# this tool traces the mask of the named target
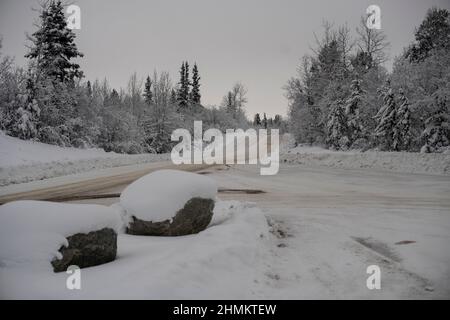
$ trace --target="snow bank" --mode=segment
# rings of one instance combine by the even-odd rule
[[[82,149],[70,147],[66,148],[28,140],[23,140],[5,135],[5,133],[0,131],[0,163],[2,167],[31,165],[56,161],[60,162],[65,161],[72,161],[95,158],[116,157],[121,155],[112,152],[108,153],[101,149]]]
[[[363,152],[353,151],[341,152],[328,150],[318,147],[302,146],[298,146],[287,151],[280,156],[280,163],[297,164],[314,167],[318,167],[322,166],[335,168],[350,169],[372,169],[377,170],[410,173],[443,174],[450,174],[450,154],[425,153],[395,152],[385,152],[371,151]]]
[[[130,155],[107,152],[101,149],[89,149],[67,148],[31,141],[26,141],[6,135],[0,131],[0,186],[16,183],[21,183],[78,173],[98,169],[129,165],[168,160],[170,155],[166,154],[160,155],[152,154]]]
[[[45,273],[40,271],[26,272],[16,268],[0,268],[0,298],[17,299],[136,299],[250,299],[261,298],[262,292],[261,286],[265,285],[266,255],[269,250],[268,240],[270,236],[265,216],[259,209],[243,203],[218,201],[217,206],[219,220],[215,220],[215,224],[198,234],[175,238],[167,237],[143,237],[120,234],[118,238],[118,255],[115,261],[98,267],[83,269],[81,277],[82,290],[67,290],[65,285],[68,275],[64,273]]]
[[[142,177],[131,184],[122,192],[119,202],[129,216],[134,216],[142,220],[156,222],[168,220],[174,217],[179,210],[183,208],[187,201],[195,197],[197,197],[214,200],[217,194],[217,185],[213,179],[193,173],[176,170],[159,170]]]
[[[66,237],[78,233],[87,233],[104,228],[111,228],[117,231],[120,226],[120,218],[106,206],[81,204],[67,204],[38,201],[16,201],[0,206],[0,267],[12,265],[28,265],[41,264],[46,268],[51,270],[49,262],[56,257],[61,259],[61,255],[58,251],[62,245],[67,245]]]

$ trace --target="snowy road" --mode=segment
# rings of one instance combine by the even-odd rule
[[[259,285],[255,298],[333,298],[450,298],[450,182],[449,176],[395,173],[370,170],[349,170],[330,168],[309,168],[298,165],[282,165],[279,174],[272,176],[261,176],[256,166],[217,167],[205,169],[201,172],[217,180],[220,188],[241,189],[258,189],[266,192],[261,194],[233,193],[222,193],[218,196],[223,200],[235,200],[255,202],[265,213],[275,232],[264,261],[265,281]],[[382,290],[370,290],[366,288],[367,266],[376,264],[381,268]],[[76,202],[109,204],[118,200],[112,199],[76,201]],[[120,192],[126,185],[120,185],[108,191]]]
[[[19,184],[14,184],[2,187],[0,187],[0,204],[12,201],[24,199],[29,200],[59,200],[76,196],[83,195],[107,193],[113,190],[122,190],[129,184],[140,177],[156,170],[178,168],[176,169],[187,171],[197,171],[211,166],[207,165],[187,165],[175,166],[170,161],[165,161],[110,168],[87,172],[79,174],[69,175],[48,179]],[[106,202],[113,202],[115,201],[107,199]]]
[[[257,195],[220,195],[224,199],[230,198],[255,202],[275,224],[278,237],[271,249],[271,257],[268,261],[270,285],[275,289],[267,291],[267,298],[450,298],[450,176],[390,173],[370,171],[321,168],[312,169],[299,166],[282,166],[277,176],[260,176],[256,168],[243,165],[226,171],[214,171],[210,176],[218,180],[220,186],[231,188],[259,188],[268,193]],[[381,268],[381,290],[368,290],[366,286],[366,267],[373,264]],[[415,242],[401,244],[403,240]]]
[[[141,273],[128,273],[120,284],[126,287],[114,293],[107,288],[84,292],[83,298],[94,296],[135,298],[188,298],[302,299],[319,298],[331,299],[360,298],[375,299],[450,298],[450,176],[394,173],[370,170],[350,170],[331,168],[312,168],[299,165],[283,165],[276,176],[260,176],[258,166],[224,166],[204,167],[200,172],[216,180],[220,188],[239,189],[258,189],[266,192],[257,194],[239,193],[219,193],[220,200],[253,201],[263,212],[273,233],[254,244],[254,237],[244,224],[226,224],[183,239],[147,238],[120,235],[119,257],[118,261],[102,268],[92,268],[87,274],[87,278],[98,279],[105,286],[110,275],[117,276],[118,270],[129,263]],[[84,193],[120,193],[126,185],[138,176],[157,168],[161,168],[161,164],[147,164],[99,171],[98,173],[63,177],[22,185],[12,185],[9,190],[32,192],[34,186],[41,185],[41,195],[48,195],[57,190],[63,194]],[[381,290],[369,290],[366,286],[368,265],[378,265],[381,270]],[[173,283],[184,282],[183,289],[167,291],[171,282],[155,280],[174,276],[174,272],[178,274]],[[116,203],[118,198],[75,201],[75,202],[109,204]],[[162,277],[140,278],[150,266],[154,272],[160,272]],[[251,252],[257,247],[259,253],[249,258],[246,245]],[[172,261],[173,266],[167,270],[166,261]],[[59,274],[50,281],[62,281]],[[142,283],[135,292],[137,283]],[[254,231],[262,229],[260,224]]]

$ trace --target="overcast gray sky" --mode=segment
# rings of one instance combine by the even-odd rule
[[[223,96],[236,81],[241,81],[248,89],[248,100],[247,113],[251,118],[255,112],[265,112],[271,116],[278,113],[285,116],[288,103],[284,97],[282,87],[291,76],[295,75],[301,57],[310,52],[310,46],[314,46],[313,32],[320,34],[323,19],[339,25],[347,22],[349,27],[353,30],[370,4],[380,5],[382,14],[382,27],[391,43],[390,58],[401,53],[402,48],[412,41],[414,29],[423,19],[427,9],[433,6],[450,9],[450,0],[340,0],[316,0],[310,1],[292,0],[86,0],[73,0],[81,9],[82,29],[76,31],[77,36],[76,43],[85,56],[80,62],[87,79],[107,78],[113,87],[125,87],[131,73],[136,71],[141,78],[156,70],[170,72],[174,83],[178,81],[178,69],[184,59],[192,63],[197,62],[202,79],[202,104],[219,104]],[[25,65],[25,33],[35,31],[33,23],[38,14],[30,9],[39,7],[37,0],[0,0],[0,33],[3,37],[3,54],[15,56],[18,65]]]

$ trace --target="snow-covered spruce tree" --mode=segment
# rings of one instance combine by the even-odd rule
[[[199,105],[201,101],[200,86],[200,78],[197,65],[198,64],[194,64],[193,71],[192,80],[192,84],[191,82],[192,88],[190,94],[190,99],[191,103],[195,105]]]
[[[71,82],[76,78],[81,78],[82,74],[80,67],[77,63],[71,62],[71,60],[79,57],[83,57],[83,54],[79,52],[74,42],[75,34],[67,26],[62,3],[59,1],[52,0],[45,3],[40,16],[40,24],[38,30],[32,34],[30,39],[33,44],[29,53],[24,56],[36,61],[36,68],[52,79],[62,82]]]
[[[38,119],[40,114],[40,110],[37,102],[35,98],[36,94],[35,95],[36,90],[35,86],[34,77],[29,70],[26,81],[25,89],[25,93],[22,97],[22,101],[21,106],[17,110],[17,121],[15,124],[15,128],[17,136],[22,139],[26,140],[30,139],[34,139],[37,137],[37,133]]]
[[[383,88],[380,90],[383,101],[383,105],[375,116],[375,118],[377,121],[377,125],[374,131],[374,136],[382,150],[389,151],[393,150],[393,137],[397,135],[396,122],[396,118],[397,108],[393,91],[390,84],[390,81],[388,80]]]
[[[408,99],[406,98],[404,90],[400,88],[398,102],[399,106],[397,110],[396,119],[396,127],[394,131],[393,142],[393,149],[397,151],[405,150],[406,151],[410,150],[412,140],[411,123],[411,115],[409,103]]]
[[[436,7],[429,9],[425,18],[415,32],[415,42],[406,50],[405,57],[414,62],[419,62],[423,61],[433,53],[433,51],[444,50],[448,52],[450,49],[450,12],[446,9],[440,9]]]
[[[22,133],[22,124],[19,129],[18,124],[19,120],[23,123],[25,119],[22,115],[24,110],[34,111],[27,102],[32,102],[30,95],[31,94],[30,90],[27,90],[27,76],[22,69],[15,66],[11,57],[7,56],[1,57],[1,51],[0,53],[0,130],[4,130],[7,135],[18,136]],[[34,114],[30,114],[28,118],[32,119],[34,118]],[[34,120],[31,126],[35,126]],[[1,37],[0,39],[0,50],[1,48]]]
[[[71,125],[77,116],[75,89],[75,80],[82,78],[82,73],[78,64],[70,60],[83,56],[78,50],[74,42],[75,34],[67,26],[61,1],[52,0],[44,2],[41,12],[37,31],[33,33],[30,39],[32,43],[29,53],[24,56],[31,60],[30,68],[33,68],[35,96],[31,98],[36,100],[40,111],[38,130],[39,139],[44,142],[67,146],[72,144],[71,140],[78,138]]]
[[[265,130],[266,128],[267,130],[268,122],[267,117],[265,112],[263,116],[262,124]]]
[[[421,152],[441,152],[446,147],[450,146],[450,117],[448,107],[449,100],[448,96],[443,96],[436,93],[434,97],[435,101],[435,106],[436,110],[430,117],[426,119],[425,124],[425,128],[422,135],[425,141],[425,145],[421,148]]]
[[[152,83],[150,76],[149,75],[146,79],[144,90],[144,100],[147,105],[151,105],[153,102]]]
[[[176,105],[177,103],[177,96],[176,91],[173,87],[171,91],[171,96],[170,101],[172,105]]]
[[[183,62],[180,71],[180,78],[177,95],[178,110],[183,111],[187,109],[189,102],[189,84],[188,71],[185,69],[189,68],[187,62]]]
[[[256,113],[254,117],[253,125],[255,126],[259,126],[261,125],[261,121],[260,114],[258,113]]]
[[[352,145],[357,139],[363,138],[364,134],[364,130],[360,116],[360,110],[361,96],[364,92],[361,88],[361,81],[358,79],[354,79],[351,84],[351,92],[349,97],[345,103],[345,113],[347,121],[348,137]]]
[[[334,149],[339,150],[346,150],[349,146],[349,140],[347,136],[347,132],[348,130],[347,125],[347,121],[343,104],[342,100],[338,99],[331,107],[328,117],[326,125],[326,142],[328,146]]]

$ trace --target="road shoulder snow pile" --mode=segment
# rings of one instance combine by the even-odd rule
[[[17,201],[0,206],[0,267],[5,268],[11,267],[40,268],[47,271],[51,271],[51,261],[56,259],[64,258],[59,250],[62,246],[68,247],[67,237],[77,234],[86,234],[107,228],[117,231],[120,227],[120,219],[109,207],[98,205],[76,204],[67,204],[38,201]]]
[[[145,154],[133,155],[119,154],[112,152],[106,152],[101,149],[91,149],[65,148],[33,141],[26,141],[6,135],[0,130],[0,186],[11,184],[21,183],[67,175],[114,167],[169,160],[169,154]]]
[[[407,173],[441,174],[450,175],[450,154],[400,152],[387,152],[369,151],[365,152],[351,151],[344,152],[327,150],[319,147],[299,146],[288,150],[280,156],[280,162],[288,164],[296,164],[313,167],[318,167],[322,166],[334,168],[349,169],[367,169]]]
[[[15,268],[0,267],[0,298],[65,299],[253,299],[263,297],[261,286],[265,285],[266,271],[265,260],[268,253],[270,236],[266,219],[263,213],[253,205],[234,201],[218,201],[214,210],[214,217],[207,229],[198,234],[181,237],[145,237],[120,234],[118,238],[118,255],[115,261],[97,267],[82,269],[81,285],[83,290],[66,290],[66,283],[68,275],[64,273],[51,273],[36,269],[31,272]]]

